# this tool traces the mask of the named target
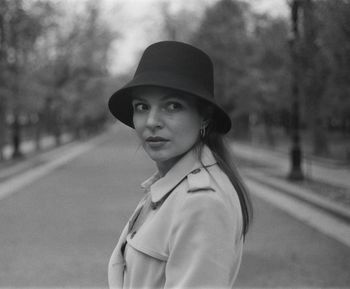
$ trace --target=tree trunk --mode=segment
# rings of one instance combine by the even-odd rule
[[[17,159],[23,156],[23,155],[20,149],[21,139],[21,128],[17,114],[15,114],[14,117],[14,121],[12,125],[12,146],[13,148],[12,159]]]
[[[56,109],[54,116],[53,128],[53,132],[55,140],[55,144],[56,146],[60,146],[61,144],[61,127],[59,118],[58,113],[58,112]]]
[[[0,161],[2,161],[4,160],[3,149],[5,145],[6,129],[5,111],[6,111],[4,103],[1,98],[1,95],[0,97]]]
[[[54,128],[54,132],[55,144],[56,146],[60,146],[61,144],[61,135],[60,128],[58,123],[55,123]]]
[[[314,7],[314,1],[308,0],[304,0],[303,5],[304,20],[303,23],[304,32],[303,41],[303,66],[304,72],[303,85],[306,101],[309,126],[312,138],[313,153],[317,155],[325,156],[329,154],[329,149],[328,140],[323,122],[325,121],[325,117],[322,113],[323,97],[326,86],[328,74],[325,65],[325,58],[317,41],[319,32],[319,28],[317,20],[315,16]]]
[[[36,124],[35,125],[35,148],[37,152],[41,150],[41,144],[42,128],[43,128],[42,125],[43,117],[42,113],[38,113],[38,120]]]
[[[264,126],[264,132],[266,140],[268,146],[274,147],[276,142],[275,143],[275,138],[272,129],[272,122],[270,114],[266,112],[266,113],[263,114]]]

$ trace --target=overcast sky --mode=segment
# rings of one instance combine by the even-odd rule
[[[209,5],[213,4],[218,0],[126,0],[105,0],[101,1],[106,19],[108,19],[112,27],[122,32],[122,38],[116,41],[111,53],[111,71],[115,73],[124,72],[129,70],[133,71],[135,64],[135,58],[139,49],[143,50],[148,44],[162,39],[157,39],[157,27],[159,27],[159,15],[156,15],[156,6],[163,2],[167,2],[171,4],[170,8],[174,10],[180,9],[185,6],[188,10],[203,11]],[[287,17],[288,13],[288,0],[246,0],[257,12],[265,12],[273,16],[282,16]]]

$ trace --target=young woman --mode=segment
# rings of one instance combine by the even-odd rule
[[[171,41],[165,41],[153,44],[145,50],[133,79],[125,86],[112,95],[109,101],[109,108],[112,114],[123,123],[134,128],[145,151],[156,164],[158,171],[141,185],[145,188],[145,194],[123,231],[109,262],[108,280],[111,288],[232,288],[240,265],[243,243],[251,218],[251,206],[247,192],[236,171],[222,137],[232,128],[230,118],[215,101],[213,91],[213,66],[209,56],[202,51],[188,44]]]

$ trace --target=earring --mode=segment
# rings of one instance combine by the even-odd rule
[[[203,138],[204,140],[206,133],[206,126],[204,125],[202,125],[201,129],[200,127],[200,132],[201,138]]]

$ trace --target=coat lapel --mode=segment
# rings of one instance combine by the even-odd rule
[[[117,289],[122,288],[123,288],[123,284],[125,265],[125,260],[123,254],[122,256],[121,248],[124,243],[126,240],[127,235],[128,231],[128,226],[125,226],[120,237],[118,242],[113,252],[109,261],[108,270],[108,276],[109,288]]]

